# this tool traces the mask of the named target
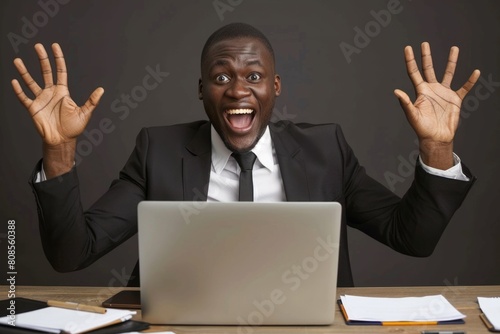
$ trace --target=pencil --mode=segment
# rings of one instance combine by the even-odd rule
[[[89,312],[102,314],[106,313],[106,309],[102,307],[87,305],[78,303],[70,302],[66,302],[50,300],[47,303],[48,306],[56,307],[61,308],[70,309]]]
[[[380,323],[384,326],[405,326],[424,325],[437,325],[440,323],[437,321],[388,321],[386,322],[382,322]]]

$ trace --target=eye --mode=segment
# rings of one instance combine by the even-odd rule
[[[221,75],[216,76],[215,80],[219,83],[225,83],[229,81],[230,80],[228,76],[224,74],[219,74]]]
[[[261,79],[261,75],[257,73],[253,73],[249,75],[248,78],[251,81],[257,81]]]

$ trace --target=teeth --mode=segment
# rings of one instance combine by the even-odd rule
[[[250,114],[254,111],[251,109],[231,109],[227,110],[227,113],[232,115],[237,114]]]

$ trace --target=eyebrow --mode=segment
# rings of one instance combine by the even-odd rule
[[[228,64],[228,61],[223,59],[219,59],[215,61],[211,66],[211,67],[220,66],[224,66]]]
[[[257,65],[262,67],[262,62],[261,64],[260,60],[251,60],[247,62],[246,65],[248,66],[253,65]]]

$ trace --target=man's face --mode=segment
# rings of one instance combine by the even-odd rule
[[[211,46],[202,62],[201,71],[202,76],[199,83],[199,96],[203,101],[205,110],[214,127],[228,148],[233,151],[243,152],[251,150],[265,131],[271,117],[275,99],[280,93],[281,89],[280,78],[275,72],[273,59],[271,54],[259,39],[249,37],[223,40]]]

